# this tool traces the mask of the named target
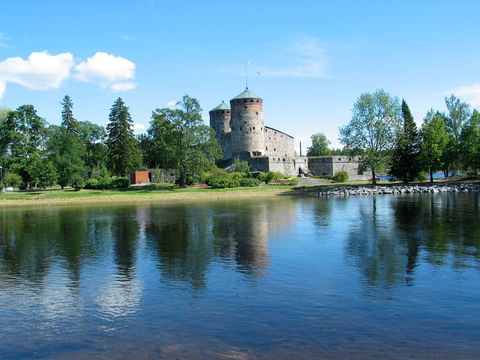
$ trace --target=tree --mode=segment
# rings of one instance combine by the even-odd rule
[[[65,128],[69,131],[75,134],[78,134],[79,126],[77,120],[74,118],[73,113],[73,102],[71,98],[67,95],[66,94],[61,103],[62,107],[62,121],[61,126]]]
[[[420,149],[419,134],[414,119],[406,102],[403,99],[401,107],[402,111],[403,129],[397,132],[394,150],[392,156],[392,164],[390,172],[392,175],[400,179],[405,183],[415,180],[418,176],[421,170],[421,165],[419,161]]]
[[[146,135],[139,136],[138,140],[143,153],[145,163],[151,168],[175,168],[175,159],[174,148],[171,144],[172,138],[174,131],[173,123],[167,119],[171,114],[164,111],[166,109],[158,109],[152,112],[152,119]]]
[[[361,162],[363,166],[371,169],[372,177],[372,183],[376,186],[376,171],[381,165],[386,163],[390,155],[390,151],[395,143],[395,135],[400,125],[400,106],[398,98],[393,98],[383,90],[377,90],[373,93],[365,93],[360,96],[354,104],[352,118],[350,123],[340,129],[340,142],[346,146],[351,152],[359,151],[363,152],[362,158]]]
[[[106,133],[104,127],[87,121],[78,122],[79,128],[79,137],[85,149],[84,162],[87,170],[87,174],[89,178],[95,177],[99,174],[101,169],[106,167],[107,149],[104,141],[106,137]]]
[[[433,184],[433,172],[442,167],[443,165],[444,154],[450,141],[450,138],[445,125],[445,118],[441,113],[430,110],[426,116],[420,132],[421,144],[421,156],[422,162],[429,170],[430,180]]]
[[[197,99],[184,95],[181,101],[177,104],[177,108],[173,109],[168,108],[158,109],[153,113],[151,128],[148,133],[154,145],[158,140],[158,148],[165,151],[166,161],[174,167],[179,172],[180,176],[179,182],[181,187],[186,187],[186,182],[187,174],[197,175],[207,167],[212,165],[216,159],[221,158],[221,150],[215,138],[214,130],[203,123],[201,115],[202,110]]]
[[[308,148],[307,152],[307,156],[324,156],[331,155],[332,152],[329,148],[330,142],[327,138],[323,133],[312,134],[311,139],[312,145]]]
[[[477,172],[480,167],[480,113],[476,110],[474,110],[469,120],[464,124],[460,137],[460,148],[462,159],[463,164],[466,169],[471,169],[476,177]]]
[[[29,173],[31,174],[32,182],[35,187],[39,187],[43,189],[50,187],[56,184],[58,179],[58,174],[56,169],[53,163],[49,160],[39,156],[35,156],[30,160],[29,167]]]
[[[45,141],[45,120],[40,117],[35,109],[32,105],[22,105],[14,111],[10,111],[7,116],[1,127],[1,133],[2,151],[4,155],[3,166],[6,171],[16,173],[22,177],[23,186],[27,187],[31,187],[31,175],[28,170],[28,165],[31,158],[38,155]]]
[[[65,128],[51,125],[48,131],[49,135],[49,139],[47,143],[47,151],[49,155],[49,158],[53,163],[56,169],[58,176],[58,183],[62,189],[66,186],[76,187],[79,177],[83,178],[85,173],[85,168],[83,160],[85,150],[83,146],[76,135]]]
[[[460,162],[461,158],[461,153],[460,138],[462,131],[463,125],[467,122],[471,115],[470,109],[469,105],[463,102],[458,98],[453,95],[446,97],[445,101],[448,112],[445,116],[445,124],[449,137],[449,143],[445,151],[444,158],[444,170],[447,175],[450,167],[455,171],[459,170],[461,166]]]
[[[122,99],[118,98],[112,106],[109,116],[109,123],[107,126],[107,164],[113,175],[122,176],[126,176],[136,168],[140,162],[140,155],[133,131],[133,122],[130,114]]]

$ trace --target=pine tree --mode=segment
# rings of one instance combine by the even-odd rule
[[[401,107],[402,111],[403,129],[397,133],[395,147],[393,151],[390,174],[400,179],[405,183],[415,180],[418,176],[421,170],[421,165],[419,159],[420,148],[419,135],[414,119],[406,102],[403,99]]]
[[[140,161],[140,156],[133,130],[133,122],[130,114],[122,99],[118,98],[112,106],[109,116],[109,123],[106,128],[107,132],[107,142],[108,165],[109,169],[113,175],[122,176],[126,176],[138,166]]]
[[[67,95],[66,94],[61,103],[62,107],[62,124],[61,122],[62,127],[75,134],[78,134],[79,126],[77,120],[74,118],[73,113],[73,102],[71,98]]]

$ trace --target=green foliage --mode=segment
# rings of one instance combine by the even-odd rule
[[[444,116],[438,112],[431,110],[426,116],[420,132],[421,144],[421,155],[420,155],[422,163],[429,169],[430,175],[430,181],[433,182],[433,172],[442,167],[445,153],[450,140],[449,134],[447,133]]]
[[[392,156],[392,163],[390,171],[390,174],[400,179],[405,183],[415,180],[421,170],[421,165],[419,160],[420,154],[420,139],[416,125],[407,103],[403,99],[402,104],[402,108],[403,128],[397,132],[395,144]]]
[[[330,142],[327,138],[323,133],[318,133],[311,136],[311,140],[312,144],[308,149],[307,154],[307,156],[326,156],[331,155],[332,151],[329,148]]]
[[[28,167],[31,178],[32,186],[37,187],[44,189],[48,187],[52,187],[53,185],[57,184],[58,178],[58,174],[56,169],[54,165],[51,161],[35,156],[30,162]]]
[[[28,170],[28,166],[31,159],[40,156],[40,152],[45,140],[45,122],[37,113],[35,109],[32,105],[22,105],[15,110],[8,112],[6,118],[0,126],[0,146],[2,167],[7,171],[16,173],[22,177],[22,185],[26,187],[31,186],[32,177]]]
[[[58,174],[58,184],[63,188],[70,185],[75,188],[79,181],[78,179],[84,177],[86,171],[83,159],[84,159],[85,149],[80,140],[76,134],[63,127],[54,126],[50,126],[48,131],[49,135],[49,139],[47,143],[47,151],[50,159],[54,165]]]
[[[99,190],[114,189],[127,189],[130,185],[130,180],[126,177],[119,177],[115,176],[111,177],[105,174],[103,174],[101,178],[87,179],[84,185],[85,189],[95,189]]]
[[[232,174],[228,174],[225,176],[212,176],[208,178],[206,183],[211,187],[219,189],[222,188],[248,187],[254,187],[259,185],[260,181],[254,178],[241,176],[232,176]]]
[[[342,183],[347,181],[348,179],[348,173],[344,171],[340,171],[340,172],[335,173],[334,177],[333,175],[333,180],[336,182]]]
[[[16,173],[8,172],[6,173],[5,173],[3,182],[5,186],[6,187],[21,188],[22,186],[22,177]]]
[[[71,177],[70,181],[70,185],[77,191],[84,187],[85,183],[83,177],[79,174],[75,174]]]
[[[461,168],[461,162],[462,158],[461,153],[461,148],[460,144],[462,131],[464,126],[471,117],[471,113],[469,105],[463,102],[458,98],[453,95],[446,97],[445,101],[448,112],[444,117],[446,129],[449,136],[449,141],[444,153],[443,159],[444,165],[443,163],[444,170],[448,172],[448,169],[451,168],[456,171]]]
[[[140,154],[133,131],[133,122],[129,112],[122,99],[118,98],[112,106],[109,116],[109,123],[107,126],[107,133],[108,137],[106,142],[107,146],[107,164],[112,174],[120,176],[126,176],[133,171],[136,167],[140,165]]]
[[[161,154],[161,163],[156,163],[156,166],[165,166],[165,164],[177,170],[179,174],[179,184],[183,187],[187,185],[187,175],[198,176],[212,165],[216,159],[221,158],[221,150],[215,138],[214,130],[204,124],[201,115],[202,110],[198,101],[194,98],[185,95],[175,109],[165,108],[154,111],[151,124],[148,130],[148,138],[144,140],[151,145],[154,154]],[[147,158],[151,162],[151,155],[147,154]]]
[[[106,137],[106,133],[104,127],[87,121],[78,122],[78,136],[85,150],[84,155],[84,162],[88,176],[93,177],[101,170],[99,169],[106,167],[107,152],[107,148],[104,142]]]
[[[248,161],[242,160],[241,160],[237,157],[236,157],[233,162],[232,170],[235,172],[240,172],[249,175],[251,171],[250,165],[249,165]]]
[[[62,107],[62,114],[61,112],[62,119],[61,126],[71,133],[78,134],[79,130],[79,125],[76,119],[74,118],[73,113],[73,102],[71,98],[67,95],[66,94],[61,103]]]
[[[383,90],[376,90],[373,94],[365,93],[360,96],[354,104],[352,118],[350,123],[340,129],[340,142],[345,145],[348,150],[355,151],[362,151],[362,167],[371,168],[373,183],[376,184],[376,170],[382,165],[389,161],[389,154],[395,143],[395,135],[400,126],[400,117],[401,110],[398,98],[393,98]]]
[[[286,179],[289,177],[279,172],[261,172],[257,177],[261,182],[270,183],[270,182],[282,179]]]
[[[475,177],[480,167],[480,113],[476,110],[474,110],[472,115],[468,121],[464,125],[460,137],[460,150],[462,155],[462,161],[466,170],[470,169],[472,173]]]

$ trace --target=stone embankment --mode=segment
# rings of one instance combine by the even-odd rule
[[[480,183],[463,183],[461,184],[444,184],[422,185],[404,185],[382,186],[343,186],[334,188],[309,190],[305,188],[299,191],[319,197],[333,197],[356,196],[390,195],[411,194],[443,193],[446,192],[480,192]]]

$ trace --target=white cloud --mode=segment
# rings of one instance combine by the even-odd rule
[[[96,52],[93,56],[82,62],[75,67],[75,78],[81,81],[95,83],[105,88],[109,88],[114,91],[127,91],[135,88],[136,84],[133,82],[135,75],[135,64],[128,59],[103,52]]]
[[[285,66],[258,68],[258,72],[263,76],[288,77],[328,78],[327,70],[328,60],[326,48],[322,46],[318,40],[311,38],[304,38],[289,46],[281,58],[288,59],[288,62]]]
[[[454,89],[450,92],[448,94],[452,93],[456,96],[460,98],[464,101],[477,108],[480,107],[480,83],[476,83],[476,84],[461,86]]]
[[[32,52],[26,60],[20,57],[8,58],[0,63],[0,97],[4,94],[7,82],[14,83],[32,90],[46,90],[59,88],[63,81],[70,76],[70,71],[74,64],[73,55],[69,52],[52,55],[47,52]]]

